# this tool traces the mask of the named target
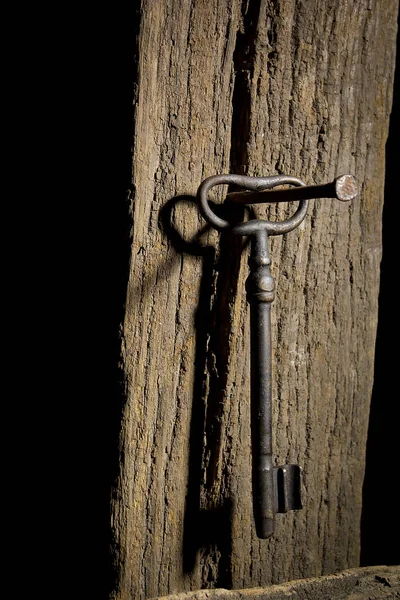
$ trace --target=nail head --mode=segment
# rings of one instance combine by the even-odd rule
[[[352,200],[357,197],[358,191],[357,186],[357,182],[354,176],[350,175],[342,175],[335,180],[335,186],[336,196],[338,200],[343,201],[348,201]]]

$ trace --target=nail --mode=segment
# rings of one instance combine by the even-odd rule
[[[234,192],[227,194],[226,199],[235,203],[248,204],[274,202],[282,202],[297,201],[305,199],[334,198],[338,200],[346,202],[355,199],[358,193],[357,181],[353,175],[346,174],[335,178],[332,182],[322,185],[295,187],[282,190],[266,190],[258,192],[251,191],[247,192]]]

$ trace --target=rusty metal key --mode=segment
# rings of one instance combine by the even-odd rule
[[[234,234],[250,236],[251,242],[251,253],[249,261],[250,272],[246,282],[247,296],[250,306],[251,336],[251,408],[253,507],[257,535],[261,538],[269,538],[274,532],[275,514],[302,509],[301,488],[301,467],[294,464],[274,466],[272,447],[272,391],[271,346],[271,305],[275,296],[275,284],[270,269],[270,259],[268,249],[268,236],[288,233],[300,225],[307,213],[310,198],[333,197],[346,202],[357,196],[357,188],[354,176],[344,175],[327,185],[306,187],[300,179],[286,176],[254,177],[235,175],[215,175],[204,180],[198,189],[198,198],[201,211],[206,220],[217,229],[230,229]],[[258,219],[233,224],[215,214],[208,201],[208,193],[212,187],[223,184],[234,185],[247,191],[228,194],[227,198],[236,203],[277,202],[299,200],[299,205],[293,216],[284,221],[274,222]],[[285,184],[296,186],[287,190],[265,191]]]
[[[251,340],[251,382],[253,481],[254,513],[257,533],[260,538],[268,538],[274,533],[274,517],[277,512],[285,512],[302,508],[301,499],[301,471],[299,466],[291,464],[277,467],[273,465],[272,446],[272,407],[271,328],[271,305],[275,296],[275,284],[270,272],[270,260],[268,252],[267,235],[266,230],[261,230],[252,238],[252,252],[249,262],[250,274],[247,280],[247,294],[250,305]]]

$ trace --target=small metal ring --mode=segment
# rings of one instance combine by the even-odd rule
[[[259,191],[270,189],[279,185],[289,184],[296,186],[305,186],[305,184],[300,178],[281,175],[265,177],[255,177],[231,174],[222,174],[208,177],[200,185],[197,195],[201,211],[204,218],[217,229],[223,229],[230,228],[233,233],[241,235],[250,235],[262,229],[266,230],[269,235],[277,235],[289,232],[298,226],[306,216],[309,200],[301,200],[296,211],[289,219],[279,222],[274,222],[258,219],[254,219],[233,226],[230,222],[217,216],[212,210],[209,204],[207,196],[212,187],[225,184],[238,186],[248,190]]]

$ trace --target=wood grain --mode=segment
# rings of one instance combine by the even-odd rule
[[[122,329],[122,365],[126,387],[126,402],[121,426],[120,473],[111,503],[117,583],[114,600],[140,599],[182,591],[216,587],[245,588],[334,572],[359,565],[361,500],[377,318],[385,149],[392,94],[397,2],[318,0],[292,2],[207,0],[156,2],[142,1],[137,43],[138,69],[133,147],[132,194],[132,252],[125,318]],[[278,463],[295,462],[304,467],[304,510],[277,517],[276,537],[266,541],[256,538],[252,514],[249,384],[249,317],[245,294],[248,249],[244,240],[210,230],[199,214],[194,197],[202,179],[224,171],[266,176],[281,173],[298,176],[310,185],[324,183],[345,172],[354,173],[360,184],[360,196],[349,205],[331,200],[312,200],[308,216],[298,230],[270,240],[271,266],[278,292],[272,308],[274,405],[274,448]],[[278,206],[254,208],[259,216],[283,220],[294,208]],[[220,201],[226,188],[212,196]]]

